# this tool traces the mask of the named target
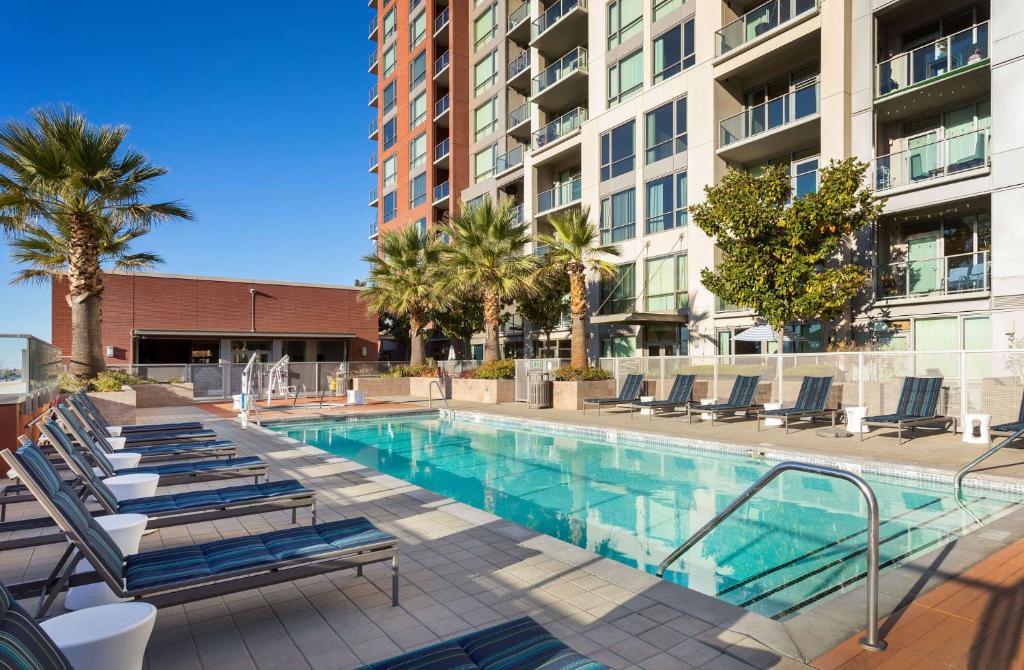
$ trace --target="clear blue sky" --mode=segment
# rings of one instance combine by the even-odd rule
[[[129,143],[169,170],[153,198],[183,200],[197,215],[194,222],[169,224],[138,242],[137,249],[156,251],[166,258],[160,272],[350,284],[366,270],[359,258],[369,251],[367,193],[373,182],[367,171],[369,153],[367,92],[374,80],[367,72],[370,10],[362,0],[240,1],[179,0],[156,2],[148,0],[5,0],[3,13],[8,32],[0,44],[0,121],[24,118],[36,106],[70,102],[95,123],[129,125]],[[28,332],[49,340],[49,287],[10,286],[9,248],[0,239],[0,332]]]

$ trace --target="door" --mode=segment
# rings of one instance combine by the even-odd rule
[[[935,292],[939,287],[938,236],[932,236],[920,237],[908,240],[908,281],[910,294],[918,294]]]
[[[907,157],[908,163],[907,168],[911,181],[927,180],[942,173],[942,162],[938,155],[939,151],[938,134],[936,129],[907,138]]]
[[[718,355],[723,356],[731,355],[732,332],[729,330],[719,330],[717,333],[717,339]]]

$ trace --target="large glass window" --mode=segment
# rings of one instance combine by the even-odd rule
[[[613,0],[608,5],[608,48],[612,49],[633,36],[641,32],[643,28],[643,0]]]
[[[383,114],[387,114],[389,112],[395,107],[397,99],[396,86],[396,82],[393,81],[384,88],[383,97]]]
[[[396,8],[392,8],[385,16],[383,22],[383,40],[388,40],[395,32],[397,23],[396,14]]]
[[[474,21],[473,27],[474,43],[474,48],[479,48],[480,45],[495,35],[497,30],[497,7],[496,3],[490,6],[479,16]]]
[[[687,225],[687,173],[683,171],[675,174],[670,174],[648,181],[646,185],[646,206],[645,229],[646,234],[652,234]]]
[[[488,135],[496,129],[497,121],[497,97],[495,96],[486,101],[485,103],[474,110],[474,140],[478,140],[482,137]]]
[[[641,91],[643,86],[643,50],[640,49],[612,64],[608,69],[608,103],[609,107],[624,101]]]
[[[425,39],[426,33],[427,18],[425,10],[414,18],[410,25],[410,50],[413,50]]]
[[[604,181],[631,171],[635,169],[635,121],[629,121],[601,135],[601,159],[600,180]]]
[[[687,258],[686,254],[659,257],[645,260],[645,279],[646,311],[673,311],[679,309],[685,309],[689,307],[687,287]]]
[[[382,137],[383,149],[386,150],[395,144],[397,140],[397,119],[394,117],[385,122],[382,131]]]
[[[694,28],[694,19],[690,18],[655,38],[653,44],[653,82],[657,83],[680,72],[684,69],[692,67],[695,63]]]
[[[385,159],[383,165],[383,187],[385,190],[395,185],[397,177],[397,157],[393,155]]]
[[[602,243],[609,244],[635,238],[635,188],[630,188],[601,199],[600,223]]]
[[[422,133],[410,142],[410,171],[426,164],[427,141],[426,133]]]
[[[493,144],[474,155],[474,178],[476,182],[489,176],[493,173],[497,149],[497,145]]]
[[[656,22],[666,17],[672,12],[681,8],[684,0],[653,0],[653,20]]]
[[[385,194],[383,200],[383,221],[386,222],[390,221],[396,218],[397,214],[397,191],[392,191],[392,192]]]
[[[396,46],[393,44],[386,49],[383,55],[383,77],[386,78],[393,72],[396,65]]]
[[[426,173],[421,173],[410,180],[410,207],[415,207],[426,203]]]
[[[687,150],[688,146],[687,123],[687,99],[683,97],[673,102],[667,103],[646,113],[645,162],[649,164]]]
[[[602,280],[601,286],[602,312],[607,314],[624,313],[635,311],[636,286],[635,277],[635,263],[627,263],[618,266],[616,276]]]
[[[426,72],[426,49],[417,55],[410,64],[410,89],[413,89],[425,80]]]
[[[420,236],[422,238],[426,237],[427,231],[427,221],[425,217],[423,217],[416,221],[416,226]]]
[[[410,103],[410,128],[416,127],[426,119],[427,105],[426,92],[423,91],[412,99]]]
[[[497,76],[497,51],[495,50],[488,54],[474,65],[474,92],[478,93],[485,88],[493,84]]]

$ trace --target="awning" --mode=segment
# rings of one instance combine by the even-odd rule
[[[355,338],[355,333],[326,333],[304,332],[226,331],[196,330],[168,330],[134,329],[132,332],[133,336],[142,338],[161,337],[248,338],[277,339],[340,339]]]
[[[629,313],[623,313],[593,316],[589,321],[593,324],[634,324],[657,323],[671,323],[676,324],[687,323],[689,319],[688,315],[671,313],[658,313],[633,312]]]

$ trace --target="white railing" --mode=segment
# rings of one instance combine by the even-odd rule
[[[530,116],[530,109],[529,102],[525,102],[511,111],[508,115],[507,129],[512,129],[529,120]]]
[[[533,135],[533,150],[540,149],[579,129],[588,117],[588,110],[582,107],[578,107],[550,122],[538,130]]]
[[[448,24],[449,20],[449,8],[445,7],[443,11],[435,17],[434,26],[434,32],[437,33]]]
[[[577,178],[572,181],[560,184],[548,190],[539,193],[537,197],[537,206],[536,213],[539,214],[561,207],[569,205],[580,201],[581,197],[581,179]]]
[[[525,0],[509,13],[507,23],[507,32],[511,32],[529,18],[530,14],[530,4],[529,0]]]
[[[753,9],[716,32],[716,55],[722,55],[814,9],[817,5],[817,0],[771,0]]]
[[[570,12],[577,8],[586,9],[587,5],[586,0],[560,0],[547,8],[540,17],[533,22],[533,33],[535,38],[540,35],[556,24]]]
[[[495,176],[500,175],[523,164],[524,147],[520,145],[497,157],[494,170]]]
[[[446,138],[435,146],[434,153],[434,163],[450,155],[450,138]]]
[[[450,102],[449,94],[446,94],[440,99],[435,103],[435,110],[434,117],[439,117],[449,110],[449,106]]]
[[[819,103],[820,84],[816,81],[810,84],[756,106],[747,109],[720,122],[720,148],[793,123],[819,113]]]
[[[874,282],[876,299],[916,297],[930,295],[941,295],[989,290],[991,279],[990,252],[984,251],[973,253],[965,253],[930,259],[905,261],[874,267]]]
[[[588,53],[584,47],[576,47],[558,60],[547,67],[539,74],[533,78],[533,96],[537,95],[576,72],[586,70]]]
[[[917,47],[880,63],[876,67],[876,97],[892,94],[947,75],[976,64],[981,65],[989,59],[989,28],[987,20],[950,36],[944,37],[925,45]]]
[[[990,129],[982,129],[940,139],[879,157],[873,160],[873,176],[874,188],[880,191],[930,181],[962,172],[988,166],[991,158]]]
[[[508,79],[513,79],[520,74],[529,70],[530,66],[530,51],[524,51],[509,63],[508,68]]]
[[[437,58],[434,64],[434,77],[441,73],[444,69],[448,67],[450,60],[450,52],[446,50],[439,58]]]

